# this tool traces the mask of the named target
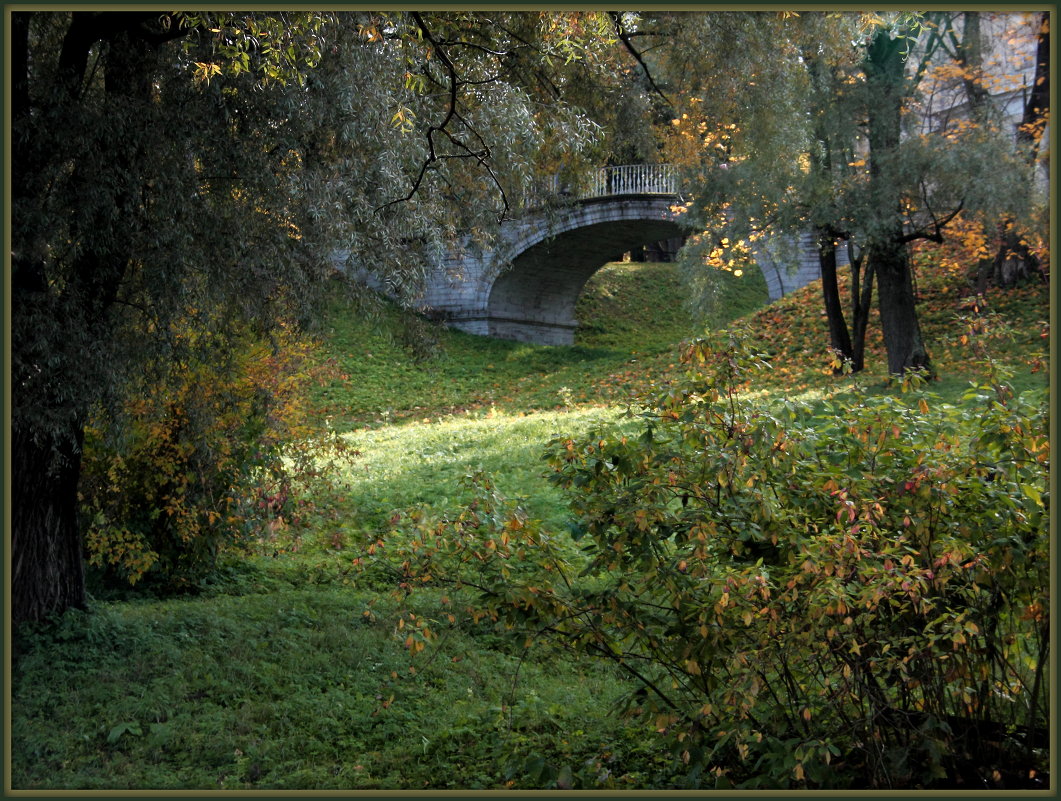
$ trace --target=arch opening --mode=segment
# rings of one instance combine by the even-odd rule
[[[532,245],[511,260],[511,266],[500,273],[492,285],[487,305],[488,333],[493,337],[545,344],[573,344],[578,321],[575,317],[575,305],[584,286],[591,276],[606,264],[634,248],[666,239],[683,236],[688,232],[670,219],[628,219],[594,223],[570,230]]]

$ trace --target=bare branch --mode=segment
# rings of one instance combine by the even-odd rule
[[[928,202],[927,190],[922,180],[922,193],[928,212],[932,219],[931,232],[927,227],[923,227],[906,234],[899,239],[900,244],[905,244],[920,239],[924,239],[938,243],[943,243],[943,230],[963,209],[964,201],[959,202],[957,207],[943,218],[938,218]]]
[[[411,15],[425,41],[429,43],[445,69],[449,80],[447,110],[444,118],[440,124],[430,126],[427,131],[428,155],[421,165],[418,173],[406,195],[386,203],[375,210],[380,211],[394,205],[411,200],[419,190],[430,166],[440,161],[465,158],[474,159],[487,173],[501,195],[503,206],[498,219],[503,220],[510,207],[505,191],[488,161],[490,150],[480,135],[458,112],[459,92],[461,86],[474,83],[462,80],[446,49],[446,40],[435,38],[420,13],[413,11]],[[455,120],[479,140],[483,148],[478,151],[472,150],[447,127]],[[436,151],[435,134],[441,134],[463,153],[440,154]],[[473,82],[477,85],[482,82]]]
[[[610,11],[608,13],[613,22],[617,35],[627,51],[632,55],[641,67],[648,82],[652,88],[667,104],[669,108],[674,109],[673,103],[656,83],[651,71],[645,62],[641,52],[636,48],[631,40],[631,34],[624,29],[619,12]]]

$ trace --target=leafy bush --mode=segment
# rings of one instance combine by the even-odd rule
[[[87,428],[81,491],[89,565],[102,569],[108,577],[133,584],[147,577],[168,588],[189,586],[212,568],[221,549],[250,536],[269,536],[277,527],[298,522],[297,484],[320,473],[319,464],[341,452],[341,441],[320,437],[309,424],[308,386],[321,380],[329,368],[313,362],[311,343],[285,327],[268,342],[245,331],[231,338],[210,333],[200,321],[186,320],[173,328],[175,355],[129,384],[120,416],[109,418],[101,411]]]
[[[478,477],[479,497],[460,513],[440,520],[413,516],[410,530],[376,545],[400,566],[402,591],[443,580],[480,589],[467,613],[521,633],[528,646],[541,637],[612,660],[641,684],[627,710],[653,717],[696,787],[1036,787],[1043,777],[1047,712],[1049,456],[1048,419],[1043,396],[1014,397],[1002,383],[971,387],[961,408],[943,405],[911,377],[904,397],[841,395],[813,406],[786,401],[768,409],[742,398],[740,388],[764,364],[733,335],[728,341],[697,341],[686,348],[689,379],[640,412],[638,434],[611,427],[554,442],[549,457],[554,481],[569,493],[573,536],[585,543],[586,565],[572,564],[552,533],[495,493],[487,479]],[[410,619],[406,643],[415,652],[433,635],[430,621]]]

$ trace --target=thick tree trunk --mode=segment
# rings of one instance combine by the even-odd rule
[[[34,231],[34,188],[54,170],[53,155],[41,142],[52,143],[70,132],[36,128],[28,109],[22,109],[17,124],[25,127],[14,151],[17,166],[13,197],[20,224],[12,260],[12,551],[12,622],[39,621],[86,602],[78,497],[84,420],[109,377],[96,373],[114,370],[98,353],[106,353],[114,327],[111,311],[131,260],[130,242],[139,222],[144,154],[134,138],[123,136],[119,125],[111,135],[82,134],[85,153],[73,155],[68,181],[90,195],[93,186],[106,186],[112,193],[109,205],[102,201],[84,224],[71,226],[70,236],[79,248],[57,281],[47,274],[48,264],[36,241],[48,239]],[[144,109],[150,97],[153,52],[143,38],[130,32],[138,17],[79,12],[72,13],[59,58],[59,85],[46,97],[53,109],[65,104],[69,113],[56,115],[70,124],[77,120],[89,50],[100,40],[108,40],[103,63],[106,95],[115,103]],[[27,64],[15,64],[16,83],[20,88],[29,74]],[[13,26],[20,42],[29,31],[25,18]],[[27,59],[29,50],[18,44],[14,55]]]
[[[904,40],[881,30],[875,36],[868,50],[865,69],[871,100],[868,111],[870,194],[880,217],[869,237],[868,258],[877,278],[882,331],[890,374],[901,374],[912,369],[929,369],[929,355],[923,341],[916,310],[911,271],[903,237],[901,184],[895,171],[900,143],[900,125],[905,79]]]
[[[78,518],[77,491],[81,462],[82,427],[75,424],[70,432],[34,437],[32,432],[16,426],[13,431],[11,456],[12,476],[11,498],[12,530],[11,616],[14,626],[29,621],[39,621],[72,607],[85,607],[85,591],[82,545]]]
[[[878,305],[884,342],[886,350],[889,374],[897,375],[913,369],[930,369],[930,358],[924,344],[916,311],[916,302],[906,248],[900,241],[901,233],[893,237],[882,239],[869,254],[876,271],[878,287]]]

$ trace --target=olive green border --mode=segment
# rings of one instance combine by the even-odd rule
[[[3,733],[2,796],[14,798],[115,798],[119,799],[158,798],[464,798],[677,798],[743,799],[748,798],[916,798],[923,797],[960,798],[1058,798],[1061,779],[1056,775],[1058,742],[1057,733],[1057,520],[1051,513],[1051,633],[1050,674],[1054,679],[1050,691],[1051,725],[1050,766],[1052,791],[925,791],[921,792],[865,791],[591,791],[446,791],[368,790],[364,791],[176,790],[89,791],[19,790],[11,789],[11,623],[9,614],[11,595],[11,516],[9,504],[11,467],[10,438],[11,423],[10,348],[11,219],[10,76],[6,61],[10,48],[10,12],[18,10],[65,10],[88,6],[100,10],[156,9],[171,10],[172,3],[94,3],[81,1],[61,3],[2,3],[3,62],[0,69],[3,80],[3,197],[3,341],[1,378],[3,422],[0,432],[3,456],[0,507],[3,511],[3,637],[0,646],[3,664],[2,725]],[[629,10],[652,8],[694,11],[759,10],[933,10],[939,8],[1000,11],[1051,11],[1050,28],[1056,27],[1058,3],[985,4],[935,0],[919,5],[908,3],[793,2],[785,3],[707,3],[688,0],[650,1],[641,4],[547,3],[546,8]],[[541,10],[544,6],[518,2],[455,3],[448,0],[424,0],[418,3],[312,3],[301,0],[279,4],[235,2],[222,4],[213,1],[202,5],[227,9],[282,10],[294,5],[322,10],[445,8],[459,10],[502,8],[510,10]],[[1051,281],[1050,331],[1050,396],[1056,398],[1058,289],[1056,277]],[[1057,34],[1051,36],[1051,110],[1057,109],[1056,53]],[[1050,202],[1050,250],[1056,263],[1057,207]],[[1052,461],[1050,481],[1051,499],[1057,499],[1057,468]],[[1050,190],[1057,188],[1056,158],[1050,158]],[[1049,153],[1056,154],[1056,125],[1049,126]],[[1057,417],[1055,408],[1050,421],[1050,442],[1056,441]]]

